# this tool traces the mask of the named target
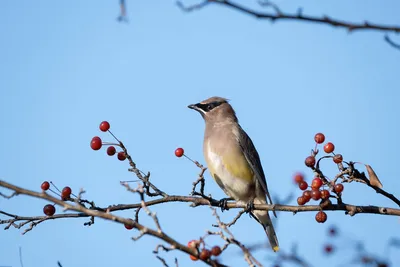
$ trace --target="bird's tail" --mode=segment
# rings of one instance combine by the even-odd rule
[[[263,227],[268,237],[271,247],[274,252],[277,252],[279,249],[279,244],[275,230],[270,217],[268,213],[268,211],[259,210],[255,210],[252,212],[254,216]],[[259,204],[256,201],[255,202],[255,204]]]

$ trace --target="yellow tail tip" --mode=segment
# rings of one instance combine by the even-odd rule
[[[275,252],[279,251],[279,246],[274,246],[273,249],[274,253]]]

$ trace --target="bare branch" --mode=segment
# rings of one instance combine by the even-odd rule
[[[400,33],[400,26],[392,25],[386,25],[368,22],[369,21],[359,22],[350,22],[331,18],[327,16],[318,17],[314,16],[303,15],[302,8],[298,12],[292,14],[283,12],[274,4],[268,1],[267,2],[263,1],[260,3],[264,6],[266,2],[267,5],[273,7],[275,13],[262,12],[251,9],[240,5],[228,0],[210,0],[199,3],[200,4],[189,7],[184,7],[182,3],[178,2],[178,6],[183,10],[188,12],[200,9],[210,3],[215,3],[232,9],[255,17],[258,19],[267,19],[273,22],[280,20],[298,21],[332,26],[346,29],[350,32],[357,30],[371,30],[385,32],[391,32]]]
[[[400,209],[374,206],[359,206],[341,203],[342,204],[332,204],[330,203],[322,208],[318,205],[312,205],[298,206],[274,204],[275,205],[257,204],[254,205],[256,210],[263,210],[289,212],[297,213],[302,212],[318,211],[322,209],[328,211],[344,211],[348,214],[353,215],[360,213],[369,214],[376,214],[385,215],[400,216]],[[16,228],[20,228],[27,223],[38,221],[43,222],[49,220],[64,218],[75,218],[90,217],[93,215],[80,212],[81,213],[76,213],[56,214],[52,216],[36,216],[32,217],[24,216],[19,216],[2,211],[0,211],[0,214],[2,214],[12,218],[5,220],[0,220],[0,224],[8,224],[7,229],[12,225]],[[219,207],[219,201],[212,199],[210,201],[201,197],[187,196],[178,196],[173,195],[149,201],[144,203],[147,207],[163,203],[174,202],[193,203],[197,206],[210,206]],[[142,209],[142,203],[136,203],[134,204],[122,204],[103,208],[89,209],[93,211],[104,212],[111,212],[130,209]],[[229,209],[239,208],[244,209],[247,205],[231,202],[226,204]],[[34,192],[36,197],[52,201],[49,195],[45,193],[38,193]],[[0,180],[0,186],[8,188],[19,188]],[[23,221],[24,223],[17,225],[17,221]],[[138,219],[134,222],[138,223]]]
[[[134,220],[117,216],[109,212],[91,209],[85,208],[84,206],[75,204],[75,206],[67,202],[46,194],[46,192],[37,192],[25,189],[8,183],[4,181],[0,180],[0,187],[7,188],[14,191],[18,193],[18,194],[31,196],[36,198],[45,199],[58,205],[62,207],[66,210],[76,211],[79,212],[84,213],[88,216],[92,216],[119,223],[131,225],[142,233],[158,238],[169,244],[175,248],[181,251],[193,256],[198,257],[198,251],[180,243],[165,233],[160,231],[151,229],[141,224],[134,221]],[[203,262],[211,266],[226,266],[210,259]]]

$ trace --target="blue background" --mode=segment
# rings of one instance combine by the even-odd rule
[[[274,196],[282,199],[291,193],[301,194],[291,181],[294,171],[305,171],[310,181],[312,175],[303,164],[313,145],[313,137],[316,132],[323,132],[345,159],[371,164],[387,190],[399,197],[398,159],[400,130],[398,125],[400,113],[398,79],[400,64],[400,53],[383,41],[383,34],[369,31],[351,33],[328,26],[286,21],[272,24],[213,4],[198,12],[184,13],[171,1],[127,1],[129,25],[114,21],[119,11],[118,1],[0,1],[0,115],[1,122],[0,179],[37,191],[44,180],[51,180],[61,187],[68,185],[76,192],[82,187],[87,191],[86,198],[94,200],[98,206],[137,202],[137,197],[120,186],[118,181],[136,179],[127,169],[129,164],[107,156],[104,149],[96,152],[89,148],[90,139],[97,134],[109,142],[113,139],[97,130],[101,121],[108,120],[114,133],[125,143],[139,168],[152,173],[152,181],[167,193],[186,195],[191,191],[191,184],[197,177],[198,169],[188,161],[174,156],[176,147],[183,147],[190,157],[203,162],[202,143],[204,124],[199,114],[187,109],[187,105],[215,95],[230,98],[243,127],[252,138],[261,156],[270,190]],[[162,266],[151,252],[160,241],[148,236],[134,243],[130,238],[134,233],[115,223],[99,220],[91,227],[83,227],[84,219],[62,219],[43,223],[25,235],[15,228],[0,233],[0,265],[19,267],[18,250],[21,246],[25,266],[55,266],[58,260],[65,266]],[[353,241],[361,240],[368,251],[390,260],[394,266],[400,265],[400,259],[393,251],[388,255],[386,243],[393,237],[399,237],[399,219],[395,217],[363,215],[347,216],[342,212],[328,212],[328,222],[319,225],[314,220],[315,212],[296,214],[278,212],[277,230],[282,251],[289,252],[293,244],[298,243],[298,252],[314,266],[339,266],[349,263],[356,257]],[[276,1],[282,10],[295,12],[304,3],[304,13],[314,15],[324,14],[357,22],[366,19],[380,23],[399,24],[399,1],[385,1],[384,5],[373,1],[295,1]],[[208,207],[189,208],[184,202],[151,207],[159,216],[163,229],[183,243],[203,235],[215,221]],[[344,201],[353,204],[391,206],[395,204],[360,184],[345,184]],[[23,215],[41,215],[45,201],[22,197],[0,199],[0,210]],[[236,237],[248,244],[266,243],[262,228],[245,215],[232,229]],[[221,261],[231,266],[247,266],[238,249],[230,249],[221,256]],[[175,255],[179,260],[180,266],[199,265],[180,252],[162,253],[172,266]],[[255,256],[267,266],[273,264],[274,255],[267,248],[255,251]],[[207,172],[206,191],[217,198],[224,196]],[[326,258],[322,248],[324,243],[334,243],[338,254]],[[341,228],[340,238],[327,238],[326,230],[331,224]],[[335,175],[335,166],[327,161],[324,166],[328,176]],[[222,214],[223,221],[230,221],[238,212],[233,210]],[[142,213],[140,221],[151,226],[153,222]],[[209,245],[222,244],[219,238],[210,238]],[[133,211],[117,213],[132,218]]]

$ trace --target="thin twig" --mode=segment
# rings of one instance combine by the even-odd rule
[[[203,166],[203,165],[196,161],[194,161],[195,165],[201,170],[198,176],[198,178],[193,184],[191,195],[196,195],[196,187],[200,182],[200,195],[204,195],[205,183],[204,174],[207,169],[207,168]]]
[[[169,267],[165,260],[166,259],[164,259],[158,255],[156,255],[156,258],[160,260],[162,263],[164,267]]]
[[[185,6],[181,1],[177,1],[176,3],[178,7],[184,11],[189,12],[198,9],[200,9],[207,5],[209,2],[210,1],[206,0],[202,2],[189,6]]]
[[[18,195],[18,193],[17,192],[13,192],[11,195],[6,195],[0,192],[0,196],[4,198],[9,199],[13,197]]]
[[[400,43],[396,43],[387,35],[386,34],[384,38],[385,40],[385,41],[393,47],[400,50]]]
[[[213,214],[216,218],[217,223],[219,227],[222,231],[216,232],[208,231],[208,234],[213,235],[218,235],[228,243],[230,244],[234,244],[239,247],[242,251],[246,262],[251,266],[257,266],[262,267],[263,265],[256,259],[254,257],[251,253],[249,249],[236,239],[235,238],[231,231],[228,229],[227,225],[222,222],[216,210],[216,209],[211,207],[212,212]],[[225,232],[228,236],[227,236],[223,233]]]
[[[240,211],[230,223],[226,223],[220,222],[223,224],[227,226],[228,227],[230,227],[235,224],[240,217],[245,213],[246,213],[247,209],[242,209],[244,210]],[[219,225],[217,224],[213,224],[213,227],[219,227]]]

